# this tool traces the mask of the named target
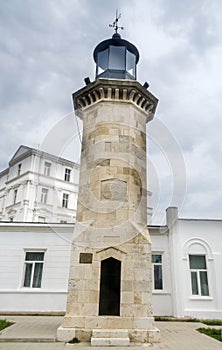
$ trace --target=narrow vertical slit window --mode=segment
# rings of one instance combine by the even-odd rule
[[[13,203],[15,204],[17,200],[17,197],[18,189],[15,189],[14,192],[14,196]]]
[[[45,162],[44,167],[44,175],[46,176],[50,176],[51,163],[47,162]]]
[[[48,189],[44,188],[42,188],[41,197],[41,203],[46,204],[47,202],[48,193]]]
[[[64,181],[69,182],[70,181],[71,169],[65,168],[65,170]]]
[[[68,208],[68,205],[69,195],[65,193],[63,193],[62,203],[62,207],[67,208]]]
[[[20,164],[22,163],[18,164],[17,172],[17,176],[20,176],[21,172],[21,170],[22,164]]]

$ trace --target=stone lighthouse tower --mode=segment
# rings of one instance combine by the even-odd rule
[[[136,80],[136,72],[139,55],[137,47],[120,37],[117,24],[112,38],[99,43],[93,52],[96,65],[96,76],[94,82],[86,81],[86,86],[73,94],[74,109],[83,122],[83,131],[77,216],[72,247],[67,305],[66,314],[62,325],[58,330],[58,340],[68,341],[73,338],[99,346],[105,345],[124,346],[134,343],[145,343],[158,341],[159,332],[153,325],[151,298],[152,291],[151,274],[151,244],[147,224],[146,144],[146,123],[154,117],[158,99]]]

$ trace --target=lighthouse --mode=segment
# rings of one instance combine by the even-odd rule
[[[139,52],[133,44],[121,38],[118,32],[118,15],[113,24],[115,32],[111,38],[103,41],[96,46],[93,56],[96,66],[95,82],[85,78],[86,85],[72,95],[76,114],[83,121],[83,129],[77,214],[72,247],[66,312],[63,323],[58,329],[57,338],[62,341],[70,341],[73,337],[77,341],[90,343],[94,346],[127,346],[133,343],[146,343],[159,341],[159,331],[155,328],[152,313],[152,302],[151,243],[147,223],[147,183],[146,124],[153,119],[158,101],[156,97],[147,89],[148,84],[142,85],[137,81],[137,66],[139,59]]]

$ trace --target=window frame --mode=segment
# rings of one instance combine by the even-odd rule
[[[45,161],[44,164],[44,176],[50,176],[51,164],[50,162]]]
[[[47,203],[48,195],[49,190],[47,188],[43,187],[42,186],[41,192],[41,196],[40,201],[42,204],[46,204]]]
[[[24,251],[23,270],[22,284],[22,288],[29,289],[38,289],[38,290],[42,288],[43,276],[44,269],[45,257],[46,249],[40,249],[42,250],[36,249],[38,250],[29,249],[25,249]],[[42,265],[41,269],[40,284],[39,286],[34,286],[34,278],[35,272],[37,269],[37,264],[41,264]],[[37,259],[29,260],[27,258],[27,253],[43,253],[43,259],[41,260],[35,260]],[[29,271],[27,269],[27,265],[31,265],[31,275],[32,276],[28,277],[29,281],[29,285],[25,285],[26,278],[26,274],[29,274]]]
[[[69,194],[65,193],[63,193],[62,202],[62,208],[68,208],[69,196]]]
[[[20,176],[21,174],[22,163],[19,163],[17,169],[17,176]]]
[[[18,188],[14,189],[13,203],[14,204],[18,203],[17,202],[18,190]]]
[[[190,275],[191,295],[193,297],[207,298],[210,297],[209,283],[208,270],[207,262],[207,258],[205,254],[188,254],[189,268]],[[192,256],[199,256],[204,257],[205,261],[205,268],[191,268],[191,262],[190,257]],[[201,275],[201,272],[205,272],[206,276],[207,288],[207,293],[209,294],[203,294],[203,287]],[[193,281],[192,274],[196,276],[195,278],[197,290],[197,293],[194,294],[193,291],[195,288],[194,284],[193,286]]]
[[[163,272],[163,252],[152,252],[151,255],[152,271],[152,288],[154,292],[163,291],[164,289]],[[155,266],[160,266],[161,268],[161,288],[156,288],[155,283]],[[161,257],[161,262],[153,262],[153,256],[156,255],[157,255]]]
[[[69,168],[65,168],[64,179],[65,182],[70,182],[71,176],[71,169]]]

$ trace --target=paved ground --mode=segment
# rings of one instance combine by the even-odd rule
[[[0,350],[73,350],[88,350],[99,349],[94,347],[86,346],[83,344],[73,345],[56,342],[56,331],[59,325],[62,323],[63,317],[57,316],[0,316],[1,319],[7,319],[8,321],[15,322],[13,325],[0,332]],[[202,327],[207,327],[200,323],[182,322],[156,322],[155,325],[160,329],[161,335],[161,343],[150,345],[149,348],[155,350],[163,349],[166,350],[222,350],[222,344],[219,342],[211,338],[196,331],[197,328]],[[141,347],[134,346],[130,346],[131,350],[141,350]],[[129,347],[125,348],[121,347],[120,350],[129,350]],[[101,346],[99,350],[104,349]],[[148,347],[144,345],[143,347]]]

